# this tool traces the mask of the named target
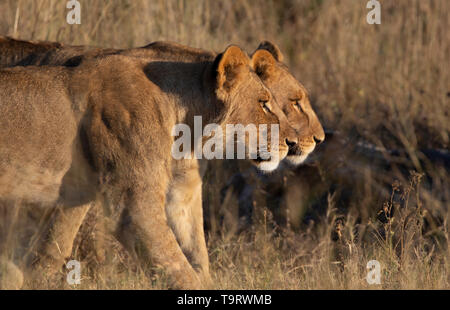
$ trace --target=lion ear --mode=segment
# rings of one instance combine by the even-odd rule
[[[272,54],[266,50],[262,49],[258,49],[253,55],[251,61],[251,66],[260,78],[264,80],[271,74],[273,69],[276,64],[276,61]]]
[[[269,51],[276,60],[280,62],[283,62],[283,56],[278,46],[271,42],[267,41],[262,41],[264,42],[261,42],[257,49],[258,50],[265,50]]]
[[[217,73],[217,88],[222,89],[228,92],[237,85],[242,78],[244,70],[246,70],[250,62],[249,57],[237,46],[231,45],[221,54],[217,56],[214,65],[215,69]]]

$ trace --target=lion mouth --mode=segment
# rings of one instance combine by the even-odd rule
[[[262,152],[258,151],[255,155],[254,153],[254,158],[251,159],[256,163],[268,162],[275,161],[280,161],[285,158],[288,154],[288,150],[284,148],[280,147],[278,152],[274,154],[271,153],[273,152],[267,151]]]
[[[253,159],[253,161],[257,162],[255,163],[268,162],[272,160],[272,158],[262,158],[260,154],[257,154],[256,159]]]
[[[289,162],[294,165],[299,165],[303,163],[314,150],[315,148],[315,144],[313,145],[302,146],[297,145],[294,147],[289,149],[289,151],[287,157],[288,162]]]
[[[257,154],[255,159],[252,159],[253,164],[257,167],[257,169],[263,172],[269,172],[273,171],[277,168],[278,168],[280,161],[286,157],[288,153],[288,150],[280,147],[279,152],[273,156],[261,156],[261,152]],[[268,154],[272,155],[271,153]]]
[[[288,153],[288,157],[291,156],[302,156],[306,155],[306,156],[314,151],[315,147],[315,142],[314,144],[306,145],[298,145],[298,144],[292,147],[289,147]]]

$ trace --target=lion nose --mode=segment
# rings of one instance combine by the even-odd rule
[[[289,149],[294,149],[296,147],[297,143],[296,141],[291,141],[293,140],[286,139],[286,144],[288,145]]]
[[[314,141],[317,145],[322,143],[324,140],[324,136],[323,138],[321,137],[314,136],[313,139],[314,137]]]

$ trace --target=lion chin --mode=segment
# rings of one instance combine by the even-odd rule
[[[280,152],[274,155],[269,152],[267,155],[271,157],[267,159],[262,159],[261,153],[257,155],[257,159],[252,159],[251,161],[254,166],[260,171],[264,173],[268,173],[273,171],[277,169],[278,168],[281,161],[282,160],[288,155],[288,149],[285,149],[280,147],[279,151]]]
[[[290,151],[286,157],[286,161],[290,164],[294,166],[298,166],[304,163],[305,161],[308,157],[314,150],[316,145],[314,143],[312,146],[306,147],[302,147],[298,148],[295,150],[290,150]]]
[[[286,157],[286,161],[291,164],[295,166],[302,165],[300,164],[304,163],[307,158],[309,154],[310,153],[303,153],[300,155],[290,155]]]
[[[263,172],[271,172],[278,168],[280,161],[278,160],[270,160],[266,161],[262,161],[257,163],[256,164],[257,169]]]

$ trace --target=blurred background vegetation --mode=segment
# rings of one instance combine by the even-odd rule
[[[214,162],[204,182],[205,217],[213,271],[221,288],[365,288],[365,265],[370,257],[379,259],[383,265],[384,288],[449,288],[448,230],[450,189],[450,166],[449,143],[450,135],[450,2],[446,0],[381,0],[381,25],[366,24],[366,0],[242,0],[238,1],[186,0],[153,1],[139,0],[81,0],[81,25],[67,25],[65,0],[0,0],[0,34],[22,39],[57,41],[68,44],[121,48],[138,47],[157,40],[167,40],[221,52],[229,44],[238,44],[251,54],[263,39],[278,44],[292,73],[309,91],[312,104],[328,133],[326,141],[306,165],[293,169],[289,167],[269,176],[259,176],[244,162]],[[85,227],[73,255],[81,255],[82,240],[93,238],[94,229]],[[110,282],[96,278],[101,283],[94,287],[111,287]]]

